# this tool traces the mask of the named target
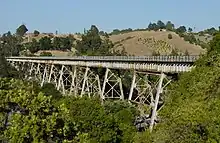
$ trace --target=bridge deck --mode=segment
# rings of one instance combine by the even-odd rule
[[[193,56],[83,56],[65,57],[8,57],[8,59],[24,59],[41,60],[57,60],[64,61],[62,60],[75,61],[99,61],[124,62],[177,62],[182,63],[184,62],[189,63],[194,62],[200,57],[197,55]]]
[[[12,62],[33,63],[38,64],[61,65],[70,66],[75,66],[96,67],[102,68],[119,69],[140,70],[145,71],[164,72],[168,73],[169,72],[176,73],[189,71],[194,67],[193,64],[199,57],[200,56],[137,56],[84,56],[76,56],[74,57],[9,57],[8,56],[7,61]]]

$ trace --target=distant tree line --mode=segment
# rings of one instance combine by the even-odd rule
[[[32,40],[29,42],[25,39],[25,35],[28,30],[26,26],[22,25],[17,28],[17,29],[15,34],[13,35],[9,32],[2,35],[1,40],[4,45],[4,49],[8,49],[4,52],[8,55],[13,56],[17,56],[21,54],[27,56],[33,56],[36,52],[41,51],[52,50],[67,51],[71,51],[74,47],[76,50],[75,54],[78,55],[125,55],[127,54],[124,49],[124,48],[119,50],[114,48],[114,44],[109,40],[109,35],[105,32],[101,31],[94,25],[93,24],[89,30],[85,30],[84,34],[81,34],[82,39],[80,40],[76,40],[73,35],[69,35],[65,37],[61,37],[50,35],[44,36],[39,39],[35,38],[41,33],[39,31],[35,30],[34,31],[34,37],[31,37]],[[47,52],[46,54],[45,52],[41,54],[41,56],[45,55],[50,56],[51,54]]]
[[[66,51],[70,51],[73,46],[73,42],[75,41],[75,38],[71,36],[63,37],[53,37],[53,38],[45,36],[46,37],[42,37],[38,42],[37,40],[33,38],[32,41],[27,43],[23,44],[26,50],[27,48],[31,53],[35,53],[39,51],[40,50],[57,50]]]

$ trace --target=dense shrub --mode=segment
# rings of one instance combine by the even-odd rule
[[[52,56],[52,53],[50,52],[44,52],[46,51],[42,52],[41,51],[40,56]]]
[[[172,37],[173,39],[172,34],[168,34],[168,39],[172,39]]]

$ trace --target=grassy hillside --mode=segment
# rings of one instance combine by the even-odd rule
[[[199,46],[200,45],[190,44],[190,43],[186,41],[174,32],[166,31],[131,31],[133,32],[129,32],[122,34],[114,35],[110,35],[109,39],[114,43],[116,49],[121,49],[124,47],[126,52],[130,55],[142,56],[147,55],[152,55],[152,53],[160,53],[160,55],[166,55],[171,54],[172,50],[176,50],[180,54],[184,54],[187,50],[190,55],[197,55],[206,51]],[[39,36],[35,36],[32,34],[28,34],[24,37],[25,41],[25,42],[32,41],[33,38],[38,40],[44,36],[48,36],[52,38],[55,37],[66,37],[69,35],[67,34],[60,35],[40,34]],[[58,56],[67,56],[72,54],[70,54],[57,51],[53,52],[52,50],[53,55]],[[71,34],[76,40],[81,40],[81,35]],[[168,39],[168,34],[172,34],[172,38]],[[197,36],[198,39],[201,36]]]
[[[172,50],[172,49],[176,49],[181,53],[185,53],[186,49],[189,53],[189,54],[193,55],[205,52],[205,50],[201,48],[201,47],[197,45],[191,44],[188,42],[184,41],[184,39],[180,37],[175,33],[174,32],[160,31],[154,32],[156,31],[133,31],[135,32],[123,33],[125,34],[114,35],[110,36],[110,40],[112,40],[115,45],[115,47],[120,49],[120,48],[124,47],[128,54],[141,56],[142,55],[151,55],[153,51],[159,52],[161,54],[170,54]],[[168,39],[168,34],[172,34],[172,39]]]

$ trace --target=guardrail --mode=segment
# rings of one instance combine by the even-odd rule
[[[197,55],[193,56],[83,56],[65,57],[7,57],[7,59],[17,59],[42,60],[61,60],[61,61],[65,60],[72,61],[70,60],[77,61],[119,61],[136,62],[194,62],[199,59],[199,56]]]

